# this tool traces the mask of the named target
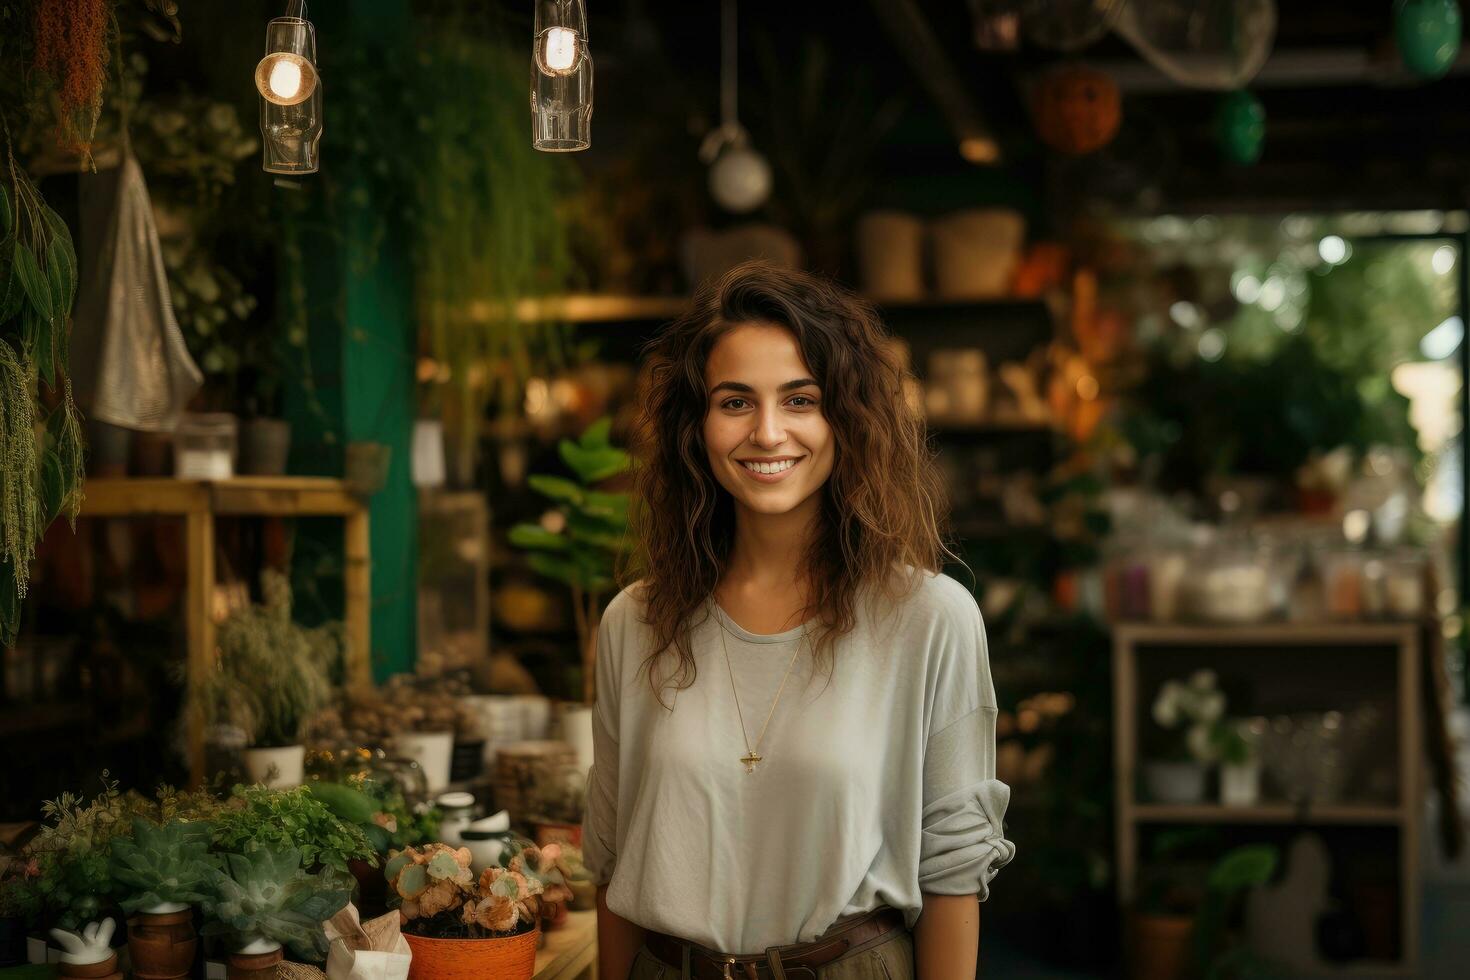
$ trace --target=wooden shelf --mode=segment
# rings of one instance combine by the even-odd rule
[[[1139,822],[1160,823],[1262,824],[1303,824],[1398,825],[1406,819],[1401,807],[1386,805],[1346,804],[1297,806],[1289,803],[1266,803],[1252,806],[1233,807],[1215,804],[1179,805],[1159,804],[1134,804],[1129,807],[1133,819]]]
[[[200,480],[165,478],[103,478],[87,480],[82,487],[81,518],[175,516],[185,518],[188,586],[184,601],[188,647],[187,674],[191,687],[216,666],[216,652],[214,615],[216,518],[220,516],[336,516],[344,518],[344,583],[347,650],[345,669],[348,684],[358,687],[371,685],[369,516],[367,501],[350,493],[342,479],[283,476]],[[192,785],[200,785],[204,778],[205,751],[203,723],[195,714],[189,718],[189,754]]]
[[[1398,645],[1415,636],[1418,624],[1407,622],[1388,623],[1382,622],[1268,623],[1240,625],[1213,625],[1209,624],[1120,622],[1110,624],[1115,642],[1159,646],[1289,645],[1309,652],[1314,649],[1348,645],[1365,646]]]

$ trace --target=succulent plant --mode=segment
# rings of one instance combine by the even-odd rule
[[[430,918],[442,912],[459,908],[473,891],[474,879],[470,864],[473,857],[467,848],[454,848],[438,842],[419,848],[409,848],[393,853],[383,871],[402,914],[407,919]]]
[[[114,838],[111,848],[110,868],[113,879],[130,892],[120,903],[123,909],[130,913],[169,903],[195,904],[205,901],[210,895],[211,875],[217,861],[209,852],[213,828],[208,822],[173,821],[160,826],[135,817],[132,823],[132,836]]]
[[[327,873],[312,874],[302,869],[300,851],[291,847],[263,846],[245,854],[225,854],[225,869],[213,871],[213,896],[204,904],[208,921],[202,931],[206,934],[224,934],[232,937],[237,946],[261,937],[285,945],[300,957],[318,961],[324,959],[329,948],[322,924],[349,903],[349,888]]]
[[[465,925],[474,925],[493,933],[512,932],[523,922],[534,925],[539,916],[542,897],[539,883],[516,871],[496,866],[484,868],[480,877],[475,895],[464,903],[462,914]]]

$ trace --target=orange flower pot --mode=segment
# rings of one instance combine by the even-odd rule
[[[529,980],[534,975],[536,954],[541,936],[540,928],[506,938],[464,939],[435,939],[403,933],[412,951],[412,958],[409,969],[409,980],[482,980],[493,976],[497,980]]]

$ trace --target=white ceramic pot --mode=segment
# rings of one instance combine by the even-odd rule
[[[439,419],[417,419],[414,424],[412,443],[412,482],[417,488],[436,488],[444,485],[446,478],[443,425]]]
[[[1025,232],[1025,220],[1019,213],[1008,209],[975,209],[956,212],[931,222],[930,229],[934,252],[936,289],[940,298],[960,300],[1001,298],[1009,294],[1013,275],[1019,260]]]
[[[1145,792],[1151,802],[1169,804],[1193,804],[1204,800],[1207,769],[1204,764],[1196,762],[1152,762],[1145,765],[1143,772]]]
[[[925,231],[923,222],[914,215],[897,211],[874,211],[861,216],[857,226],[857,253],[864,291],[871,298],[884,301],[915,301],[924,298],[923,258]]]
[[[305,747],[300,745],[272,748],[251,748],[244,750],[244,762],[247,773],[253,782],[276,789],[288,789],[301,785],[304,778],[304,763]],[[274,779],[271,772],[273,766],[275,770]]]
[[[428,792],[435,794],[448,785],[451,765],[454,736],[452,732],[441,732],[419,733],[402,733],[394,738],[395,752],[402,757],[416,761],[424,773]]]
[[[1220,771],[1220,791],[1221,803],[1226,806],[1253,806],[1259,802],[1261,765],[1258,760],[1242,764],[1222,764]]]

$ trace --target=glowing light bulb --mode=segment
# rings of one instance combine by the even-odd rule
[[[544,32],[542,38],[542,64],[545,70],[551,73],[569,73],[577,63],[580,44],[580,40],[575,30],[558,27],[553,27]]]
[[[302,72],[300,66],[286,59],[278,59],[271,68],[268,81],[268,85],[272,93],[279,98],[288,100],[294,98],[300,90],[302,81]]]

